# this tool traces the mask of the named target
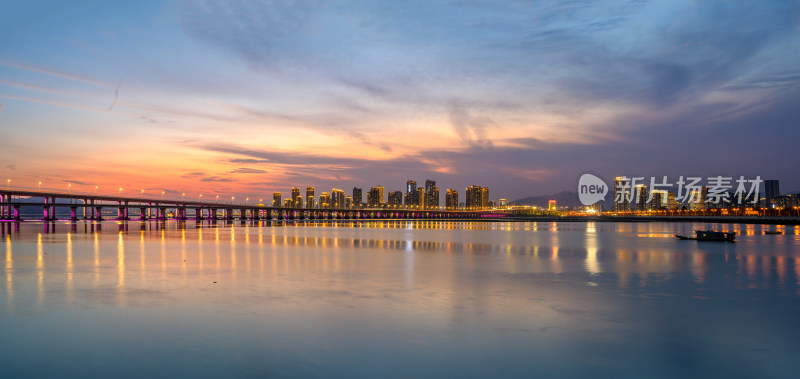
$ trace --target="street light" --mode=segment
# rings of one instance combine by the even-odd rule
[[[185,193],[182,193],[182,201],[184,201],[185,195]]]
[[[10,185],[11,179],[7,179],[7,190],[11,189],[10,188]]]
[[[122,189],[124,188],[120,187],[118,192],[118,196],[121,196],[121,192],[124,190]]]
[[[165,191],[162,191],[162,200],[164,200],[165,196]]]
[[[231,198],[232,202],[230,203],[233,204],[233,202],[235,199],[235,198],[233,195]]]
[[[41,186],[42,182],[40,180],[38,183],[38,190],[41,191]]]
[[[249,202],[249,198],[246,198],[245,205],[246,207],[248,200]]]
[[[97,193],[97,191],[99,188],[99,186],[95,186],[94,193],[95,197]]]

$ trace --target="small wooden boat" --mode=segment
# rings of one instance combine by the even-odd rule
[[[771,235],[780,235],[784,233],[781,231],[764,231],[764,234]]]
[[[726,232],[704,231],[700,231],[695,231],[696,237],[690,237],[676,234],[675,237],[681,240],[713,241],[728,242],[734,242],[736,236],[736,232]]]

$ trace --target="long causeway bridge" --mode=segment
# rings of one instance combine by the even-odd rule
[[[113,219],[120,220],[165,220],[169,219],[184,220],[190,219],[201,220],[276,220],[375,219],[479,219],[504,217],[506,213],[489,210],[474,211],[464,210],[453,211],[433,210],[389,209],[317,209],[268,207],[256,204],[248,204],[223,203],[214,201],[157,199],[138,197],[95,195],[81,193],[7,188],[0,190],[0,221],[23,221],[21,209],[41,208],[41,217],[35,220],[53,221],[58,220],[56,210],[60,209],[63,216],[69,208],[68,221]]]

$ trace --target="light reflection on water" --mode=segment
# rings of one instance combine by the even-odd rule
[[[795,368],[794,358],[800,351],[800,328],[795,321],[800,309],[800,228],[795,226],[725,225],[662,223],[556,223],[387,221],[345,222],[200,223],[79,223],[1,225],[5,256],[5,286],[0,292],[0,369],[10,374],[136,376],[157,375],[240,376],[246,375],[387,376],[496,376],[499,370],[510,376],[641,376],[782,376]],[[672,236],[708,228],[739,233],[736,244],[676,240]],[[46,364],[34,364],[40,356],[55,357]],[[763,230],[781,230],[784,235],[764,235]]]

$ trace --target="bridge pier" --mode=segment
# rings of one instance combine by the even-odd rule
[[[147,212],[147,208],[139,208],[140,210],[140,220],[146,220],[148,219]]]
[[[94,220],[101,221],[102,219],[102,207],[98,206],[94,208],[93,214],[95,214]]]
[[[159,207],[158,210],[158,214],[157,218],[160,220],[166,220],[166,208],[164,207]]]
[[[70,220],[74,222],[75,221],[77,221],[77,207],[75,206],[71,206],[70,209]]]

